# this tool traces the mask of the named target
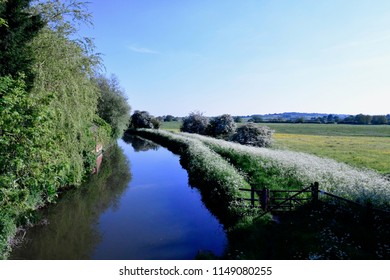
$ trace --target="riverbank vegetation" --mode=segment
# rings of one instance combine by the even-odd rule
[[[78,188],[74,188],[67,191],[61,195],[61,199],[55,205],[51,205],[34,213],[33,217],[40,223],[32,228],[20,229],[14,239],[15,245],[11,255],[11,259],[30,259],[51,260],[55,259],[76,260],[80,260],[89,259],[101,237],[97,229],[90,225],[97,223],[101,214],[111,207],[115,207],[126,189],[131,178],[129,163],[122,150],[117,144],[113,144],[110,148],[104,155],[102,166],[98,174],[92,175]],[[61,256],[58,251],[59,247],[61,250]],[[24,247],[28,245],[29,251]],[[18,242],[23,242],[23,244],[18,244]],[[39,236],[36,232],[40,232]]]
[[[196,134],[171,132],[147,129],[132,132],[171,148],[173,152],[180,154],[188,171],[191,183],[200,188],[205,197],[202,199],[211,202],[207,205],[228,229],[229,243],[226,258],[299,258],[329,258],[333,259],[354,258],[386,258],[389,254],[387,241],[389,232],[385,215],[368,215],[364,207],[352,208],[347,205],[321,203],[318,207],[313,208],[308,205],[297,211],[276,218],[277,222],[271,220],[269,216],[258,218],[261,210],[249,211],[236,201],[243,196],[239,189],[252,186],[258,189],[265,187],[272,189],[300,189],[315,181],[319,182],[321,189],[370,207],[390,210],[390,182],[383,176],[373,171],[357,169],[342,163],[302,153],[246,146]],[[215,166],[228,166],[222,169],[239,175],[242,179],[229,182],[231,177],[226,177]],[[198,156],[203,149],[213,160],[201,160]],[[227,212],[235,217],[234,223],[231,216],[224,221]],[[214,190],[214,197],[207,194],[207,189]],[[213,211],[217,204],[221,208],[218,212]],[[189,148],[191,142],[196,148]],[[220,197],[221,189],[225,195]],[[221,187],[221,183],[226,187]]]
[[[181,155],[181,163],[189,173],[190,183],[199,186],[204,198],[215,203],[209,205],[212,212],[222,219],[225,224],[233,224],[245,216],[250,216],[250,209],[241,208],[239,203],[237,202],[237,198],[246,195],[238,189],[241,188],[249,188],[250,186],[241,173],[229,163],[211,149],[198,140],[193,138],[188,137],[183,134],[175,134],[161,130],[145,129],[131,130],[127,133],[133,133],[154,141],[166,147],[175,153]],[[202,186],[208,186],[203,189]]]
[[[323,157],[329,158],[360,168],[366,168],[374,170],[382,174],[389,174],[390,170],[390,162],[388,158],[390,154],[390,126],[386,125],[358,125],[336,124],[309,124],[277,123],[262,123],[253,125],[260,126],[266,125],[274,131],[273,136],[273,147],[277,149],[290,150],[308,153]],[[180,130],[181,121],[174,121],[170,122],[163,122],[160,129],[177,132]],[[238,123],[239,128],[244,123]]]
[[[90,16],[84,2],[74,1],[68,4],[55,1],[36,1],[33,6],[29,1],[1,1],[0,6],[0,17],[2,21],[0,28],[1,39],[0,44],[0,160],[0,257],[5,258],[10,249],[10,244],[19,226],[31,223],[32,212],[48,203],[55,202],[63,188],[71,186],[79,186],[94,167],[96,158],[95,149],[97,142],[107,146],[112,139],[119,136],[127,124],[130,109],[128,105],[113,109],[114,114],[108,118],[100,108],[112,102],[112,98],[105,98],[109,93],[117,99],[119,104],[127,104],[123,94],[114,87],[110,87],[104,92],[99,82],[104,80],[99,72],[102,63],[98,55],[94,53],[93,40],[77,37],[77,26],[82,23],[90,23]],[[107,80],[110,86],[112,80]]]

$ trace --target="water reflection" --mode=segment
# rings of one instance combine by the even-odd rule
[[[97,223],[102,212],[111,207],[117,208],[119,199],[126,188],[131,177],[129,164],[121,148],[116,145],[108,150],[104,155],[102,167],[98,175],[91,176],[90,180],[79,188],[75,190],[68,191],[60,200],[56,205],[51,206],[45,210],[47,216],[46,219],[49,225],[41,226],[37,226],[27,231],[24,244],[19,248],[15,248],[10,259],[90,259],[94,251],[96,245],[101,241],[102,237],[97,228]]]
[[[142,138],[138,136],[133,135],[126,133],[122,138],[124,142],[131,145],[136,152],[152,150],[158,150],[160,146],[149,140]]]
[[[21,248],[14,250],[11,259],[136,259],[140,260],[153,259],[194,259],[199,251],[210,251],[219,256],[223,254],[227,242],[225,233],[221,224],[202,203],[200,192],[188,185],[188,173],[181,167],[178,156],[151,142],[138,137],[127,137],[125,142],[121,140],[105,156],[101,171],[80,189],[68,192],[56,205],[47,209],[47,219],[50,225],[36,227],[28,231],[27,241]],[[131,160],[131,182],[130,179],[130,168],[127,159]]]

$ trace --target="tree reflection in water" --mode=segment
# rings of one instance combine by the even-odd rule
[[[136,152],[152,150],[158,150],[160,146],[153,142],[149,140],[142,138],[141,137],[129,134],[126,133],[123,137],[124,142],[131,145]]]
[[[129,163],[122,150],[118,145],[113,145],[104,155],[103,163],[99,174],[91,176],[86,183],[77,189],[67,191],[57,204],[53,205],[42,211],[48,225],[34,227],[28,230],[24,241],[19,248],[15,248],[10,258],[13,259],[90,259],[96,245],[100,241],[101,237],[97,229],[100,215],[109,208],[116,208],[120,197],[127,187],[131,177]]]

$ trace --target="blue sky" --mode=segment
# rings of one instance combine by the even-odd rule
[[[243,115],[288,112],[294,111],[298,112],[388,114],[390,109],[390,1],[368,0],[285,1],[267,0],[124,0],[96,1],[92,0],[88,7],[93,16],[94,27],[81,29],[81,34],[94,38],[98,52],[102,53],[107,75],[114,74],[118,77],[127,95],[133,110],[146,110],[155,116],[168,114],[183,116],[192,111],[199,111],[209,116],[222,114]]]

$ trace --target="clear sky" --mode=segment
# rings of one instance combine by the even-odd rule
[[[92,0],[88,7],[93,16],[94,27],[80,30],[82,34],[94,38],[98,52],[102,53],[107,75],[116,74],[125,90],[133,110],[146,110],[155,116],[169,114],[182,117],[192,111],[200,111],[209,116],[223,114],[242,115],[289,112],[308,112],[358,114],[390,114],[390,1],[386,0],[227,0],[118,0],[102,1]]]

